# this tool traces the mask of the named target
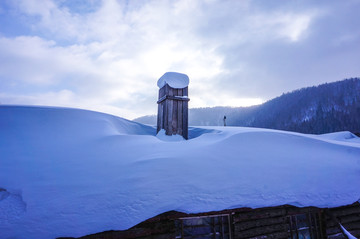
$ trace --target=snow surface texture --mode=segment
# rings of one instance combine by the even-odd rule
[[[167,84],[170,86],[170,87],[179,89],[187,87],[189,84],[189,77],[186,75],[181,73],[171,72],[167,72],[158,80],[157,84],[159,88],[161,88]]]
[[[189,128],[190,139],[172,142],[165,141],[156,137],[156,129],[110,115],[84,110],[61,108],[0,106],[0,238],[50,238],[70,236],[77,237],[107,230],[122,230],[164,212],[171,210],[193,213],[243,207],[255,208],[288,204],[299,206],[333,207],[350,204],[358,200],[360,196],[360,140],[347,131],[320,136],[254,128],[224,127]]]

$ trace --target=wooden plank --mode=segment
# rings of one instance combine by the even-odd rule
[[[349,214],[351,215],[347,215],[339,217],[338,216],[338,220],[342,223],[345,223],[358,222],[360,226],[360,214]],[[333,220],[331,220],[328,218],[330,220],[327,220],[326,225],[329,227],[336,226],[337,223]]]
[[[309,229],[310,234],[310,238],[315,238],[314,235],[314,230],[316,234],[317,231],[316,224],[316,219],[315,219],[313,224],[311,217],[311,213],[308,213],[307,218],[307,222],[310,227],[310,230]],[[311,228],[311,225],[314,225],[315,223],[315,228],[313,228],[315,229]]]
[[[165,86],[163,87],[159,90],[159,98],[158,99],[162,98],[165,94]]]
[[[178,102],[179,102],[178,100],[174,100],[173,105],[174,103],[173,108],[173,117],[172,124],[173,130],[173,134],[177,134],[178,132],[177,133],[178,129],[177,131],[178,125]],[[176,98],[178,95],[178,89],[174,89],[174,93],[173,93]]]
[[[276,233],[268,234],[264,236],[259,236],[247,238],[245,239],[267,239],[271,238],[272,239],[288,239],[289,237],[289,233],[287,232],[278,232]]]
[[[243,230],[245,230],[253,228],[265,226],[277,224],[281,224],[288,223],[287,221],[287,217],[283,216],[285,217],[280,217],[268,218],[253,220],[240,222],[236,223],[238,229]]]
[[[172,96],[174,96],[174,91],[176,91],[176,89],[169,87],[168,86],[169,90],[169,91],[167,95]]]
[[[245,238],[263,236],[268,236],[269,234],[280,233],[287,233],[287,237],[289,235],[288,231],[289,230],[288,225],[289,224],[280,224],[265,226],[242,231],[237,226],[237,224],[235,224],[234,227],[234,237],[237,238]]]
[[[173,103],[172,120],[172,130],[173,134],[177,134],[177,129],[178,123],[177,125],[178,119],[178,101],[174,100],[173,99]]]
[[[256,220],[266,218],[278,217],[287,215],[287,212],[285,208],[273,208],[271,209],[256,210],[252,211],[243,213],[237,213],[232,217],[235,219],[233,219],[235,223],[238,222],[252,220]]]
[[[167,101],[165,101],[161,104],[163,104],[163,128],[165,131],[168,127],[168,104],[169,102]]]
[[[350,223],[342,224],[345,229],[349,231],[352,230],[360,230],[360,223],[358,222],[352,222]],[[328,234],[335,234],[341,232],[341,231],[337,225],[332,227],[327,227],[326,232]]]
[[[360,238],[360,230],[350,230],[349,232],[354,236],[358,238]]]
[[[188,139],[188,102],[186,101],[183,102],[182,122],[183,126],[182,124],[183,137],[186,139]]]
[[[343,211],[347,209],[353,208],[358,209],[360,209],[360,204],[359,202],[355,202],[355,203],[343,206],[331,208],[328,209],[332,212],[341,211]]]
[[[288,216],[289,215],[303,214],[312,213],[316,213],[321,211],[321,209],[313,207],[307,207],[301,208],[290,206],[286,208]]]
[[[165,125],[164,127],[165,117],[164,108],[165,108],[164,104],[165,103],[161,104],[161,110],[162,114],[160,118],[160,121],[161,129],[164,129]]]
[[[162,113],[162,109],[161,104],[158,104],[158,108],[157,123],[157,133],[160,131],[161,127],[161,118],[163,114]]]
[[[188,137],[188,101],[184,101],[183,103],[182,120],[182,128],[183,136],[187,141]],[[186,87],[182,89],[182,96],[188,96],[188,87]]]
[[[168,117],[167,121],[166,134],[168,135],[172,135],[173,133],[172,127],[173,111],[173,100],[168,100],[167,98],[166,103],[167,101],[168,112],[167,117]],[[170,96],[174,96],[174,89],[170,87],[167,84],[168,91],[167,95]]]
[[[182,96],[188,96],[188,87],[186,87],[182,89],[183,93]]]
[[[182,135],[183,135],[183,117],[182,119],[183,115],[182,116],[183,109],[182,109],[183,107],[183,103],[182,101],[178,101],[177,119],[177,134]]]
[[[330,227],[332,228],[327,228],[326,230],[326,234],[329,235],[338,234],[343,232],[338,228],[340,227]]]
[[[189,101],[189,98],[184,98],[180,96],[172,96],[166,95],[168,96],[164,96],[157,101],[158,104],[161,103],[166,100],[170,100],[185,101]]]
[[[163,103],[158,103],[158,107],[157,124],[157,133],[162,129],[164,128],[164,115],[163,104],[165,103],[161,102]],[[165,86],[159,90],[159,99],[161,99],[165,94]]]
[[[177,134],[179,135],[183,135],[183,113],[182,115],[183,109],[182,109],[184,106],[182,101],[178,101],[177,121]],[[178,89],[178,96],[183,96],[183,89]]]
[[[352,214],[360,214],[360,206],[347,206],[349,207],[333,208],[329,209],[329,210],[335,217],[339,217]]]
[[[168,110],[167,117],[168,117],[167,121],[166,132],[167,135],[171,135],[173,134],[172,127],[173,106],[173,102],[175,101],[172,100],[168,100],[164,101],[167,103],[167,112]]]
[[[337,232],[339,233],[329,234],[328,233],[327,238],[330,239],[349,239],[347,238],[346,238],[342,232]],[[357,238],[360,238],[360,230],[349,230],[350,234],[351,234]]]
[[[164,95],[169,95],[169,90],[170,88],[168,84],[167,83],[164,87]]]
[[[324,210],[321,210],[319,213],[318,218],[319,216],[319,229],[320,235],[321,237],[319,238],[324,238],[326,234],[326,223]]]
[[[338,234],[331,235],[327,235],[327,239],[347,239],[349,238],[345,238],[345,237],[342,233],[338,233]]]

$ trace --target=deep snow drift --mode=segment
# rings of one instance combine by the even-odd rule
[[[0,106],[0,238],[53,238],[63,236],[81,236],[106,230],[117,230],[126,229],[153,216],[171,210],[187,212],[201,212],[241,207],[260,207],[287,204],[302,206],[333,207],[352,203],[360,199],[360,139],[348,132],[342,132],[320,136],[252,128],[214,127],[189,129],[190,140],[171,141],[164,137],[156,137],[155,128],[136,123],[110,115],[84,110],[61,108]]]

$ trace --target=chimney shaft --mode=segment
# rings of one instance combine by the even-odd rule
[[[188,139],[188,91],[189,78],[184,74],[172,72],[167,72],[158,80],[159,92],[158,106],[157,127],[157,132],[164,128],[166,135],[175,135],[177,134],[182,136],[186,139]]]

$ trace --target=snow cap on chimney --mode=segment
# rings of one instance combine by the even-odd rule
[[[158,80],[157,84],[159,88],[161,88],[165,85],[167,84],[171,87],[177,89],[179,89],[187,87],[189,84],[189,77],[185,74],[174,72],[167,72]]]

